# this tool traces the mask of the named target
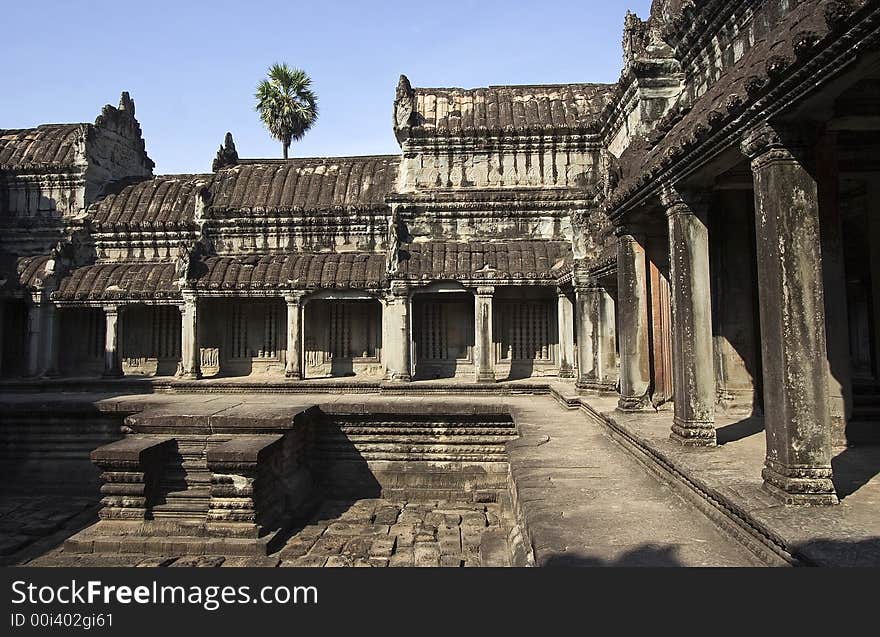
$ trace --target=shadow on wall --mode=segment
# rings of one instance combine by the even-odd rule
[[[678,556],[678,547],[673,545],[646,544],[621,554],[617,559],[611,560],[575,553],[570,554],[560,553],[552,554],[538,560],[538,566],[545,567],[685,567]]]
[[[352,359],[346,359],[335,356],[331,358],[330,376],[335,377],[346,377],[355,376],[355,373]]]
[[[523,360],[512,362],[510,368],[507,378],[503,380],[515,380],[531,378],[534,370],[534,362],[531,360]]]

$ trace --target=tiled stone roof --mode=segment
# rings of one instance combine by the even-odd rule
[[[244,257],[212,257],[199,264],[197,287],[203,290],[214,291],[328,288],[379,288],[385,283],[385,255],[366,253],[293,253]]]
[[[200,188],[208,184],[213,175],[163,175],[151,179],[117,184],[104,196],[90,206],[88,212],[98,229],[125,226],[151,228],[159,228],[191,223],[194,215],[196,197]]]
[[[216,211],[278,211],[298,211],[361,210],[385,206],[384,196],[394,190],[400,157],[396,155],[326,158],[300,158],[288,160],[242,160],[236,165],[218,171],[212,189],[212,209]]]
[[[400,258],[399,277],[414,279],[464,279],[487,278],[510,279],[554,279],[570,269],[572,261],[571,243],[564,241],[522,241],[457,243],[436,241],[423,243],[411,243],[401,249]]]
[[[28,129],[0,129],[0,170],[68,169],[75,165],[75,147],[77,138],[85,128],[87,124],[48,124]]]
[[[0,293],[31,291],[35,290],[40,285],[45,266],[49,257],[45,255],[18,257],[4,253],[0,255]]]
[[[449,88],[414,88],[417,123],[413,128],[414,134],[475,131],[479,130],[515,132],[522,133],[563,130],[590,130],[596,123],[596,116],[603,110],[613,86],[602,84],[561,84],[556,85],[493,86],[473,89]]]
[[[175,263],[147,263],[116,263],[96,264],[75,269],[66,277],[62,279],[57,291],[52,294],[53,299],[67,301],[86,300],[159,299],[178,298],[180,294],[175,277]]]
[[[193,264],[195,288],[209,292],[244,292],[298,289],[325,289],[340,288],[373,289],[383,286],[385,277],[385,255],[361,253],[298,253],[242,257],[211,257]],[[52,298],[63,301],[91,301],[133,299],[180,299],[180,287],[175,275],[175,264],[167,262],[158,263],[128,262],[95,264],[76,269],[62,280]]]

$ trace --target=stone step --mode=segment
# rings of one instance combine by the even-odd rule
[[[397,426],[344,425],[338,431],[343,434],[374,435],[392,436],[396,435],[419,436],[480,436],[513,438],[517,435],[515,429],[500,427],[419,427]],[[319,431],[319,436],[333,435],[337,433],[333,431]]]
[[[417,446],[460,447],[473,446],[491,447],[503,450],[508,439],[500,439],[496,437],[478,436],[394,436],[351,435],[345,436],[322,437],[314,442],[313,449],[324,448],[330,449],[343,448],[354,446],[387,446],[396,445]]]

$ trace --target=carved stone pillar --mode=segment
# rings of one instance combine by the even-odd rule
[[[302,297],[303,293],[293,293],[285,297],[287,308],[287,348],[285,372],[285,377],[294,380],[302,379]]]
[[[494,291],[494,287],[488,286],[481,286],[475,290],[475,338],[474,357],[476,382],[495,382],[494,363],[492,354],[493,350],[492,325],[493,321],[492,310]]]
[[[0,299],[0,376],[2,376],[4,372],[3,365],[3,349],[6,331],[5,326],[5,307],[6,303]]]
[[[576,387],[584,389],[615,391],[618,379],[618,368],[616,348],[616,324],[614,303],[608,292],[594,279],[588,278],[576,283],[576,300],[578,335],[577,343],[578,351],[578,373]]]
[[[643,243],[628,228],[619,228],[617,232],[618,238],[618,320],[620,332],[620,394],[618,409],[625,411],[637,411],[649,404],[650,370],[649,345],[648,337],[649,331],[646,279],[647,262]]]
[[[578,334],[577,342],[578,354],[578,364],[577,387],[585,389],[595,389],[598,372],[598,362],[595,354],[598,312],[598,287],[594,279],[581,282],[577,281],[575,287]]]
[[[110,378],[123,376],[121,354],[120,348],[121,342],[119,335],[119,308],[114,305],[109,305],[104,307],[105,323],[105,342],[104,365],[103,376]]]
[[[28,376],[38,376],[41,371],[41,354],[40,350],[42,342],[42,337],[41,333],[44,322],[44,310],[46,306],[43,302],[42,293],[35,293],[31,299],[31,301],[28,305],[28,331],[27,352],[26,371]]]
[[[762,355],[764,375],[766,458],[763,474],[766,487],[789,504],[832,504],[837,502],[831,477],[831,429],[827,401],[827,365],[824,296],[816,182],[804,163],[812,145],[801,130],[776,125],[765,124],[745,136],[741,149],[751,160],[754,183]]]
[[[42,363],[41,367],[42,371],[45,376],[57,376],[59,373],[59,346],[60,318],[59,311],[53,303],[46,301],[44,312],[44,323],[42,337]]]
[[[598,384],[598,389],[606,391],[616,391],[619,379],[619,366],[617,352],[617,342],[616,313],[614,300],[605,287],[599,287],[596,292],[598,299],[598,332],[594,340],[594,346]]]
[[[682,444],[692,446],[713,446],[717,443],[714,425],[716,396],[713,353],[709,259],[709,241],[707,225],[708,197],[701,195],[683,194],[671,189],[664,190],[662,197],[668,220],[670,253],[670,285],[672,294],[673,366],[674,417],[671,438]]]
[[[182,355],[181,368],[181,377],[185,379],[201,379],[201,356],[198,338],[198,305],[196,295],[191,293],[183,293],[184,303],[180,306],[181,316],[181,351]]]
[[[403,286],[392,286],[392,290],[386,300],[383,310],[383,356],[386,370],[385,379],[391,381],[411,381],[410,346],[410,302],[407,288]]]
[[[569,294],[558,290],[558,308],[557,312],[559,343],[559,377],[564,378],[573,378],[575,369],[574,360],[574,306]]]

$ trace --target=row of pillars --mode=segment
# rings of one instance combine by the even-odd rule
[[[767,487],[789,503],[829,504],[837,502],[831,478],[831,425],[827,402],[828,391],[824,301],[817,182],[805,164],[813,148],[800,129],[768,124],[757,129],[743,139],[742,150],[750,158],[754,185],[764,401],[767,448],[763,478]],[[669,233],[672,322],[674,413],[671,437],[684,445],[715,446],[715,399],[707,218],[710,200],[703,194],[667,187],[660,198],[666,212]],[[619,409],[638,410],[647,404],[651,381],[649,342],[649,312],[645,278],[647,269],[644,241],[632,228],[618,227],[618,267],[621,374]]]
[[[412,379],[411,351],[411,298],[406,288],[400,288],[389,295],[384,304],[383,319],[383,336],[386,379],[394,381],[408,381]],[[58,313],[53,303],[40,298],[31,303],[29,313],[28,376],[55,375],[58,370]],[[492,339],[494,286],[483,286],[475,289],[475,345],[474,349],[475,381],[480,382],[495,382]],[[187,379],[201,378],[201,360],[198,331],[198,299],[194,293],[185,291],[179,308],[181,313],[181,358],[180,377]],[[303,378],[302,370],[304,293],[294,293],[284,296],[287,306],[287,351],[285,378],[296,380]],[[559,359],[560,377],[573,377],[575,370],[574,343],[574,307],[570,296],[562,291],[558,291]],[[105,327],[104,377],[118,377],[122,375],[122,368],[119,305],[104,305]],[[606,346],[593,346],[591,340],[599,322],[583,318],[579,323],[583,330],[579,340],[582,361],[593,361],[595,355]],[[577,291],[578,303],[590,311],[602,306],[603,300],[597,296],[600,290],[591,288]],[[582,366],[584,380],[589,383],[598,378],[591,370]],[[613,331],[610,349],[613,356]]]

